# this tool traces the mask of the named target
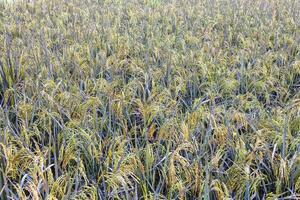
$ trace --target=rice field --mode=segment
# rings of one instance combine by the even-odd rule
[[[268,199],[300,199],[300,0],[163,0],[16,0],[0,2],[0,200],[46,199],[51,200],[71,199],[92,200],[139,199],[143,200],[174,199],[183,200]]]

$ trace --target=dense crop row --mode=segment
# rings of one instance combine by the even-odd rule
[[[86,0],[33,0],[0,3],[0,199],[183,199],[266,199],[285,198],[296,199],[300,191],[300,1],[296,0],[187,0]]]

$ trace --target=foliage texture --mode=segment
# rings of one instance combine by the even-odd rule
[[[297,199],[300,194],[300,126],[300,0],[136,0],[31,0],[0,3],[0,199],[142,199],[146,200],[159,199]]]

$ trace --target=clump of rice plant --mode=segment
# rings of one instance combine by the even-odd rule
[[[110,0],[60,0],[0,1],[0,199],[186,199],[300,199],[300,56],[300,1],[264,0],[247,1],[213,0],[209,1],[179,0],[130,0],[126,1]]]

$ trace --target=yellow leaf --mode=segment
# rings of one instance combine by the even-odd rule
[[[181,125],[181,127],[183,135],[184,140],[187,141],[189,140],[189,130],[187,125],[183,122]]]

